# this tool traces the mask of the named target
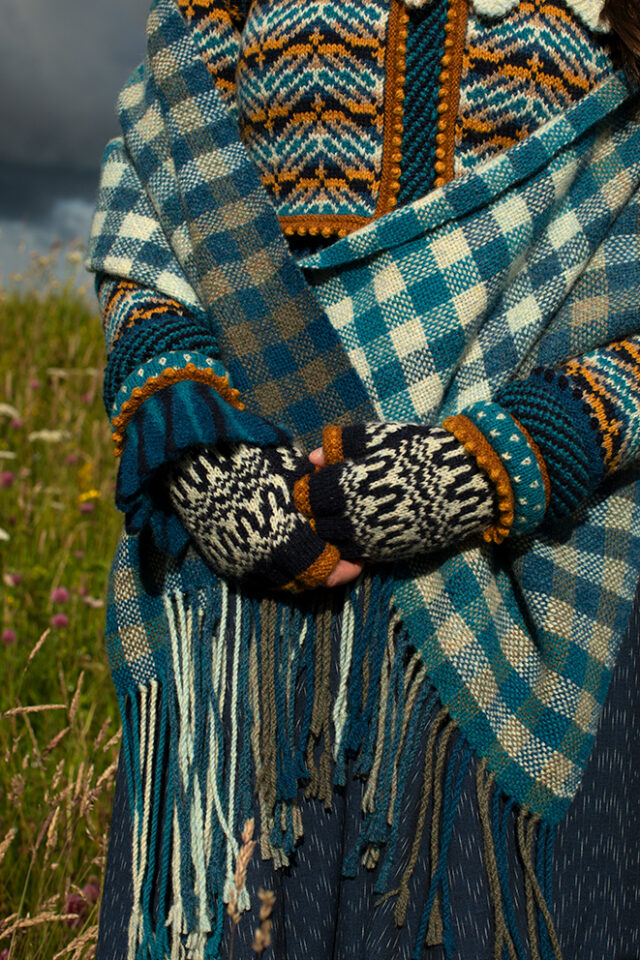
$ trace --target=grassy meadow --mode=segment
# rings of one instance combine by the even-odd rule
[[[84,960],[93,956],[119,737],[118,711],[104,652],[104,597],[109,565],[121,525],[113,503],[116,466],[101,397],[104,352],[97,310],[76,283],[52,280],[49,258],[40,258],[14,288],[0,290],[0,960]],[[80,250],[68,252],[69,272],[79,272]]]

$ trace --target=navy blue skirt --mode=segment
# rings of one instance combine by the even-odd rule
[[[552,912],[565,960],[640,960],[640,667],[640,588],[613,676],[595,745],[574,803],[558,831],[554,852]],[[395,927],[392,898],[381,904],[374,890],[378,871],[361,868],[355,877],[342,877],[342,859],[357,839],[361,819],[362,781],[353,775],[353,762],[344,788],[334,788],[333,807],[328,812],[321,801],[300,797],[304,835],[288,867],[274,871],[271,861],[262,862],[256,846],[246,879],[252,906],[242,917],[234,935],[233,960],[255,960],[251,944],[258,921],[258,888],[274,891],[272,943],[261,955],[265,960],[408,960],[413,955],[430,879],[428,830],[425,834],[411,885],[411,897],[404,926]],[[475,790],[474,762],[466,777],[448,858],[452,923],[455,942],[452,960],[493,960],[492,918]],[[123,765],[117,777],[111,832],[101,910],[97,960],[127,960],[127,925],[131,907],[131,821]],[[413,843],[421,791],[423,751],[419,750],[406,798],[396,863],[400,874]],[[521,867],[513,848],[509,873],[516,878],[513,891],[515,914],[526,943],[526,916]],[[423,946],[420,955],[427,960],[445,960],[443,946]],[[228,957],[230,927],[228,919],[221,957]]]

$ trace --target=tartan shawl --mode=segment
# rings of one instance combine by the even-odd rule
[[[146,61],[123,88],[119,106],[123,137],[108,145],[90,244],[90,269],[135,281],[171,296],[205,316],[219,347],[219,360],[251,413],[276,424],[308,449],[317,444],[324,424],[387,418],[434,424],[477,401],[489,401],[509,380],[525,376],[538,364],[552,365],[637,331],[640,284],[640,100],[614,75],[568,111],[493,160],[296,264],[282,235],[277,218],[188,29],[172,0],[155,0],[148,22]],[[316,663],[332,615],[343,624],[345,716],[334,720],[334,783],[340,783],[346,749],[361,750],[361,773],[368,775],[376,743],[395,773],[408,735],[383,720],[379,689],[362,708],[362,664],[373,689],[387,662],[390,635],[397,655],[416,657],[419,671],[459,732],[465,762],[475,752],[495,787],[545,828],[558,824],[575,794],[591,749],[636,587],[640,558],[640,484],[635,466],[596,492],[564,529],[544,530],[499,547],[483,544],[440,554],[373,575],[330,599],[266,600],[215,579],[191,548],[181,560],[162,556],[145,534],[122,536],[108,590],[107,645],[124,718],[140,890],[131,929],[135,956],[153,955],[143,893],[151,869],[140,850],[151,841],[143,831],[145,782],[156,768],[149,745],[192,736],[191,768],[175,761],[175,796],[192,805],[200,719],[184,734],[189,700],[187,674],[222,717],[217,684],[200,661],[204,637],[221,659],[225,632],[234,637],[236,665],[253,662],[274,641],[275,671]],[[220,903],[229,899],[237,829],[251,809],[251,790],[245,782],[225,817],[218,816],[219,838],[206,862],[187,857],[188,830],[177,802],[166,826],[182,843],[181,871],[194,881],[173,890],[194,955],[221,925]],[[318,781],[312,758],[287,741],[289,692],[272,791],[262,792],[263,848],[282,864],[295,845],[295,783],[308,775]],[[361,848],[389,843],[389,783],[378,783],[379,809],[364,831]],[[227,789],[222,772],[252,762],[239,746],[217,757],[220,796]],[[233,674],[254,720],[262,696]],[[171,679],[175,704],[159,710],[156,690]],[[434,869],[430,911],[443,885],[443,856]],[[226,861],[223,889],[212,865]],[[426,693],[420,717],[436,716]],[[320,737],[315,712],[304,730]],[[204,889],[212,892],[217,908],[205,905]],[[254,757],[258,782],[265,757]]]

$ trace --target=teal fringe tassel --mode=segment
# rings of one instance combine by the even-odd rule
[[[422,662],[392,611],[392,579],[375,576],[339,593],[315,595],[286,603],[249,597],[223,583],[188,599],[176,593],[164,605],[171,638],[171,660],[167,676],[120,700],[123,723],[122,759],[126,767],[133,824],[133,907],[129,928],[129,956],[137,960],[163,960],[167,957],[219,960],[229,901],[240,914],[251,907],[246,889],[236,889],[236,870],[242,835],[259,806],[260,853],[279,867],[287,864],[303,834],[298,797],[300,789],[330,805],[333,787],[346,783],[347,759],[353,758],[356,775],[366,780],[360,834],[343,861],[343,876],[354,876],[360,865],[379,868],[375,891],[385,897],[397,895],[396,922],[404,922],[414,861],[404,873],[399,890],[387,891],[397,871],[397,848],[409,777],[428,731],[433,731],[427,751],[439,774],[424,788],[422,828],[431,809],[435,861],[413,955],[420,956],[424,942],[441,942],[448,958],[454,949],[447,867],[448,851],[472,750],[440,705]],[[527,960],[511,897],[508,840],[515,805],[488,787],[485,841],[493,850],[503,949],[496,956]],[[546,825],[538,826],[527,883],[538,899],[550,904],[553,833]],[[559,960],[551,924],[541,907],[536,921],[541,960]],[[339,651],[338,677],[329,675],[331,649]]]

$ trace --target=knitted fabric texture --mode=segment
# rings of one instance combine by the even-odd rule
[[[389,16],[389,0],[373,0],[366,4],[343,3],[339,0],[301,5],[295,0],[276,3],[260,0],[253,4],[242,36],[237,82],[241,132],[280,216],[297,223],[297,217],[320,227],[337,217],[350,229],[370,219],[376,212],[382,172],[383,130],[385,111],[385,54]],[[332,72],[333,84],[325,85],[318,67],[320,57]],[[273,77],[278,76],[277,108],[273,98]],[[327,139],[331,140],[331,152],[326,149]]]
[[[262,450],[247,444],[238,444],[229,449],[218,447],[186,455],[172,469],[167,479],[169,497],[173,507],[201,553],[217,574],[232,579],[244,579],[248,577],[290,590],[315,587],[323,583],[339,559],[338,550],[323,541],[297,511],[293,502],[292,491],[296,478],[310,469],[307,458],[286,447]]]
[[[579,432],[554,394],[534,382],[530,382],[515,397],[508,387],[501,394],[502,403],[535,437],[548,470],[551,489],[551,498],[547,514],[550,521],[554,522],[572,514],[593,489],[590,485],[588,454]]]
[[[368,788],[359,837],[342,870],[380,863],[382,886],[397,863],[393,827],[402,804],[404,759],[414,749],[416,724],[430,723],[433,734],[424,768],[438,771],[432,879],[419,936],[451,946],[446,867],[462,779],[473,754],[484,759],[492,779],[479,783],[483,811],[502,793],[517,803],[522,856],[530,890],[532,952],[553,950],[545,860],[534,855],[575,795],[591,744],[635,588],[640,552],[637,478],[631,473],[597,492],[560,541],[547,533],[532,536],[505,557],[492,545],[469,548],[398,569],[394,579],[373,574],[339,595],[292,600],[254,597],[217,579],[192,549],[173,559],[155,547],[146,528],[122,539],[115,560],[108,607],[108,649],[121,706],[134,812],[134,897],[129,952],[135,959],[161,954],[218,955],[220,920],[231,895],[240,828],[256,787],[265,829],[263,853],[284,865],[300,838],[296,786],[304,782],[327,803],[344,776],[344,751],[353,750]],[[502,156],[295,265],[282,237],[277,218],[188,28],[171,0],[155,0],[148,26],[148,59],[120,97],[125,142],[109,147],[90,251],[91,266],[174,296],[181,285],[185,304],[207,316],[232,386],[240,390],[245,415],[283,427],[311,447],[327,423],[390,420],[431,424],[489,397],[539,364],[551,368],[614,340],[637,335],[639,145],[637,104],[615,76]],[[221,652],[234,643],[233,738],[220,738]],[[302,741],[291,736],[291,689],[304,668],[314,672]],[[156,921],[150,899],[154,857],[167,866],[167,908]],[[326,693],[326,651],[334,629],[340,646],[340,686],[335,699]],[[489,831],[487,850],[505,851],[500,832]],[[144,212],[144,232],[135,229],[131,211]],[[321,740],[323,759],[317,764],[313,747]],[[505,927],[497,925],[498,955]]]
[[[513,504],[513,516],[509,521],[509,535],[521,535],[532,532],[539,526],[543,519],[548,505],[547,488],[549,484],[546,463],[541,459],[538,445],[533,441],[530,433],[515,419],[498,404],[479,402],[465,409],[460,418],[476,427],[485,437],[493,452],[504,468],[511,490],[510,500]],[[458,418],[448,418],[444,426],[456,436]],[[526,381],[517,385],[525,396],[525,403],[529,393],[529,385]]]
[[[469,15],[460,83],[460,97],[455,130],[455,172],[459,175],[481,161],[493,157],[526,137],[558,113],[569,108],[610,74],[612,65],[605,38],[592,32],[582,20],[572,16],[570,5],[562,0],[550,5],[543,0],[533,0],[525,3],[513,3],[511,11],[501,11],[498,19],[488,19],[477,9]]]
[[[180,8],[192,27],[192,36],[231,114],[239,119],[242,135],[283,225],[306,236],[344,234],[392,208],[385,198],[390,181],[399,184],[398,202],[405,203],[420,196],[433,185],[441,110],[456,114],[456,169],[458,173],[525,137],[598,84],[612,69],[605,41],[593,32],[592,15],[576,18],[571,11],[580,1],[550,5],[540,1],[493,6],[492,15],[477,9],[460,41],[465,45],[461,77],[445,81],[442,71],[458,73],[444,58],[444,26],[451,3],[441,0],[407,6],[410,16],[400,32],[394,24],[406,6],[400,2],[298,4],[295,0],[232,5],[223,2],[195,3],[181,0]]]
[[[329,466],[299,480],[296,487],[296,504],[313,519],[318,534],[338,546],[346,558],[362,558],[374,561],[391,561],[425,553],[461,540],[489,526],[496,511],[491,482],[454,436],[440,428],[398,423],[374,423],[342,428],[340,441],[346,462]]]
[[[436,141],[440,84],[441,63],[444,52],[444,25],[449,4],[448,0],[431,0],[428,4],[411,13],[408,26],[403,112],[403,127],[401,151],[401,169],[399,203],[404,204],[422,196],[432,187],[435,177]]]

